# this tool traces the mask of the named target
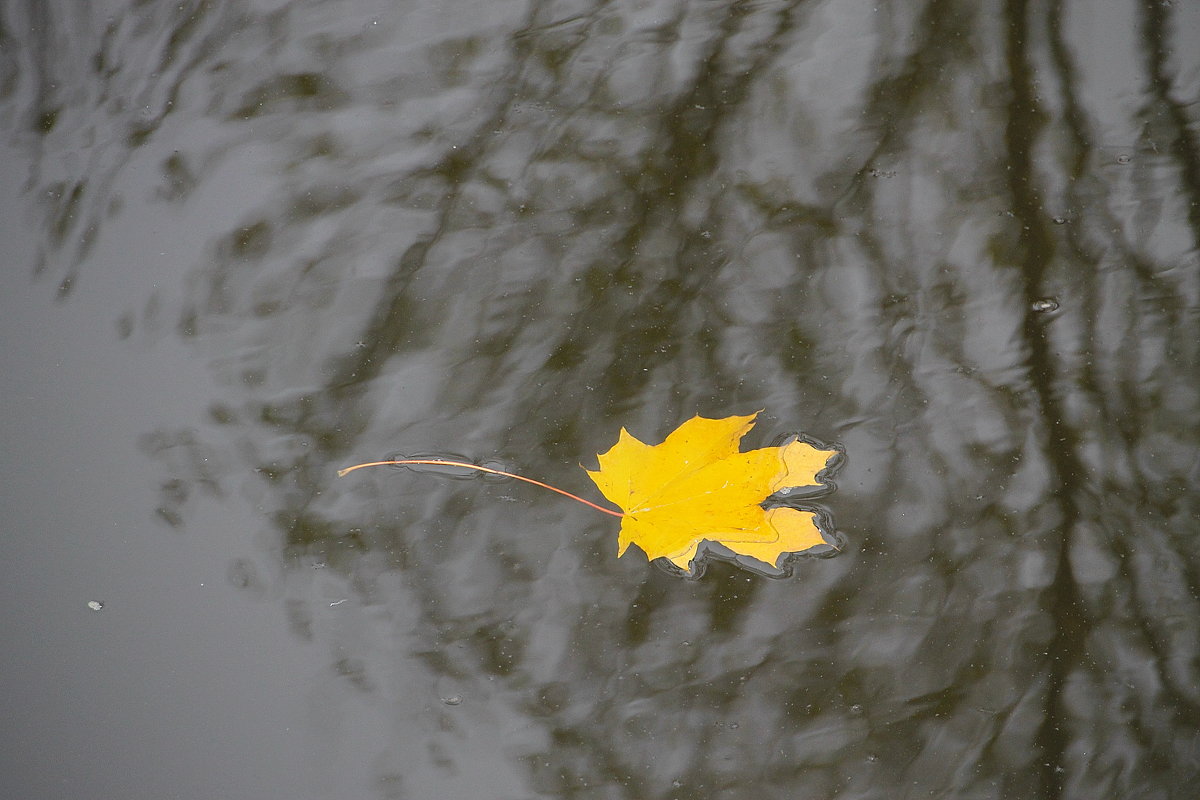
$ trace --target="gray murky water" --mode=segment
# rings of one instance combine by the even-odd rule
[[[1192,3],[860,2],[88,2],[12,0],[0,5],[0,196],[4,557],[0,786],[12,797],[761,798],[1187,798],[1200,775],[1200,67],[1200,5]],[[616,550],[616,521],[532,487],[386,470],[334,477],[339,467],[400,452],[459,453],[597,497],[583,470],[626,428],[653,442],[695,413],[719,417],[765,409],[750,445],[799,429],[847,448],[837,493],[824,500],[848,546],[835,558],[797,560],[792,578],[773,581],[720,562],[691,582]]]

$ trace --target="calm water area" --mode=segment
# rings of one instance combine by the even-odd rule
[[[395,800],[1191,799],[1200,780],[1200,3],[1177,0],[923,0],[0,0],[0,720],[0,795],[5,798]],[[337,477],[338,468],[400,454],[455,454],[604,502],[585,472],[625,429],[654,444],[691,416],[723,417],[761,412],[747,448],[800,432],[846,450],[835,492],[815,500],[842,549],[828,558],[795,557],[776,578],[718,559],[692,579],[617,547],[618,520],[526,483],[385,467]]]

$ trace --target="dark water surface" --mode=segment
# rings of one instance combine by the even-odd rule
[[[9,0],[0,4],[0,430],[3,436],[0,795],[24,798],[867,798],[1194,798],[1200,770],[1200,4],[1188,2],[860,2],[150,1]],[[748,445],[800,430],[848,450],[837,493],[824,500],[848,546],[834,559],[798,559],[791,579],[771,580],[722,562],[691,582],[615,550],[617,521],[530,486],[380,469],[336,478],[337,468],[398,453],[462,453],[598,498],[582,469],[623,427],[653,442],[692,415],[744,414],[765,409]]]

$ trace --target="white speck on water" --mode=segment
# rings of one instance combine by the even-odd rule
[[[104,603],[100,601],[95,600],[87,601],[87,607],[94,611],[101,611],[104,607]]]

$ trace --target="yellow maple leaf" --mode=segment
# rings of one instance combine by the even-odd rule
[[[587,473],[603,494],[623,511],[613,511],[561,488],[511,472],[458,459],[433,456],[404,457],[357,464],[337,471],[340,477],[363,468],[385,466],[450,468],[508,477],[563,495],[595,510],[622,519],[618,540],[618,556],[634,543],[651,559],[664,558],[688,572],[705,541],[772,568],[778,568],[783,555],[801,552],[824,543],[817,512],[778,504],[763,507],[772,495],[793,487],[814,487],[828,491],[834,488],[828,478],[837,466],[841,451],[822,449],[800,438],[778,446],[739,452],[739,442],[753,426],[756,414],[715,419],[696,416],[679,426],[661,445],[647,445],[622,429],[617,444],[599,457],[599,469]]]
[[[739,452],[740,439],[753,427],[756,414],[715,419],[696,416],[682,424],[659,445],[649,446],[622,429],[617,443],[607,452],[598,456],[599,469],[587,472],[602,494],[624,511],[618,539],[618,556],[634,543],[651,559],[663,557],[686,571],[706,540],[775,568],[782,555],[806,550],[824,542],[814,512],[788,507],[762,508],[762,502],[783,488],[822,485],[819,475],[839,452],[820,449],[799,439],[780,446]]]

